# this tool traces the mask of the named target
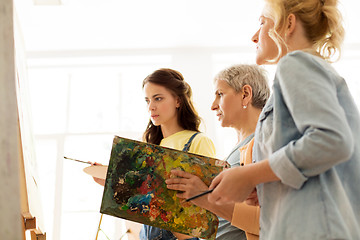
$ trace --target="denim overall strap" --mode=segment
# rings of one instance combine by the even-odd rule
[[[197,132],[195,133],[190,137],[188,141],[184,146],[183,150],[181,150],[187,152],[189,150],[192,140],[194,139],[196,135],[200,133],[201,132]]]

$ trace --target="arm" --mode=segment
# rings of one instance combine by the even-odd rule
[[[259,207],[255,206],[250,206],[244,203],[227,203],[220,205],[208,201],[207,196],[203,196],[190,201],[196,205],[202,207],[227,220],[233,225],[247,232],[257,235],[259,234]],[[186,172],[178,170],[172,170],[172,174],[177,177],[166,180],[167,186],[168,188],[173,190],[182,191],[182,193],[178,193],[177,197],[186,199],[191,197],[204,191],[208,190],[208,187],[196,176]]]
[[[177,197],[185,199],[189,198],[196,195],[209,189],[207,185],[198,177],[192,174],[179,170],[172,170],[171,173],[176,178],[171,178],[166,180],[167,188],[174,190],[182,192],[177,193]],[[231,222],[234,207],[234,203],[226,204],[221,206],[211,203],[207,200],[207,196],[203,196],[190,201],[194,204],[201,207],[206,209],[223,218]]]
[[[219,174],[212,182],[209,188],[212,189],[214,188],[214,191],[208,195],[209,202],[221,205],[222,204],[230,202],[243,202],[250,194],[254,189],[257,184],[275,181],[278,181],[279,179],[275,174],[270,167],[268,160],[264,160],[253,164],[247,165],[240,167],[235,167],[224,171]]]
[[[244,203],[229,203],[220,206],[214,203],[209,202],[206,196],[203,196],[193,200],[192,203],[204,208],[231,222],[231,224],[253,235],[259,235],[259,220],[260,210],[258,206],[250,206]],[[171,175],[178,177],[166,181],[168,188],[173,190],[182,191],[182,193],[177,194],[178,197],[189,198],[204,191],[208,190],[208,188],[197,176],[178,170],[173,170]],[[254,140],[253,138],[248,144],[239,149],[240,153],[240,161],[246,164],[250,164],[252,157],[252,151]],[[256,190],[254,190],[252,196],[253,203],[256,203],[257,199]],[[248,198],[247,202],[251,200]]]
[[[279,91],[279,97],[278,102],[283,101],[284,111],[288,111],[289,117],[289,121],[294,123],[295,127],[292,131],[296,131],[301,135],[297,138],[282,139],[281,148],[269,156],[269,162],[272,169],[281,180],[285,184],[297,189],[300,189],[303,183],[310,177],[318,175],[326,171],[335,165],[348,160],[352,154],[354,147],[353,138],[344,111],[338,99],[337,86],[341,80],[329,67],[316,61],[311,55],[301,52],[296,52],[286,56],[280,61],[274,83],[274,94]],[[274,115],[281,110],[275,108],[278,106],[274,104]],[[274,138],[276,139],[278,135],[277,129],[274,129]],[[286,134],[281,137],[286,138]]]
[[[172,178],[166,180],[167,188],[172,190],[181,191],[175,195],[179,198],[189,198],[201,192],[208,190],[207,185],[198,177],[189,173],[179,170],[172,170],[171,172]],[[205,208],[206,203],[208,199],[204,196],[193,200],[192,203],[198,206]],[[179,240],[186,239],[192,237],[183,234],[172,232]],[[231,218],[232,209],[227,216]]]
[[[300,53],[287,55],[281,60],[274,85],[274,91],[281,91],[287,108],[295,125],[297,131],[301,133],[300,139],[290,139],[288,143],[276,151],[265,160],[240,168],[236,168],[225,171],[215,178],[209,188],[216,188],[208,197],[209,201],[220,204],[228,201],[243,202],[257,184],[280,180],[285,184],[299,190],[309,177],[323,173],[333,166],[349,159],[353,151],[354,145],[350,129],[346,119],[344,111],[337,98],[336,82],[334,74],[313,60],[308,54]],[[274,138],[276,138],[277,129],[275,129]],[[239,183],[234,187],[231,183]]]

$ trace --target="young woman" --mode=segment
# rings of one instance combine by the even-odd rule
[[[265,71],[256,65],[249,65],[243,64],[230,67],[218,73],[214,80],[215,94],[215,98],[211,108],[215,112],[222,127],[230,127],[237,131],[238,142],[225,160],[233,167],[244,165],[251,163],[250,159],[253,141],[254,132],[259,115],[267,100],[270,94]],[[232,203],[219,206],[208,201],[206,196],[204,196],[193,200],[192,203],[211,211],[219,216],[219,224],[216,239],[219,240],[232,239],[247,240],[258,239],[259,229],[259,207],[251,206],[244,204],[236,204]],[[171,173],[179,177],[166,180],[167,185],[169,189],[177,190],[183,192],[176,195],[181,198],[189,198],[203,191],[208,190],[208,186],[196,176],[182,171],[174,170]],[[238,217],[233,217],[234,213],[240,213]]]
[[[360,189],[358,185],[360,181],[360,119],[358,110],[350,94],[345,82],[330,65],[327,60],[340,48],[344,32],[341,22],[341,16],[337,8],[338,0],[267,0],[260,21],[260,28],[252,38],[257,47],[256,60],[258,64],[277,63],[277,69],[273,86],[273,93],[260,115],[256,130],[253,157],[256,163],[240,168],[229,169],[215,178],[209,188],[216,188],[208,197],[209,201],[218,204],[230,201],[244,201],[256,186],[259,203],[261,208],[260,223],[260,239],[358,239],[360,235]]]
[[[207,156],[211,157],[215,157],[215,148],[213,142],[202,133],[199,132],[199,126],[201,121],[192,103],[192,92],[190,87],[184,80],[182,74],[177,71],[170,69],[159,69],[145,78],[143,82],[143,87],[150,117],[149,123],[143,136],[144,141],[155,144],[167,147]],[[192,237],[183,234],[170,232],[166,230],[144,225],[139,236],[141,240],[150,239],[162,239],[166,240],[179,239],[192,239]]]

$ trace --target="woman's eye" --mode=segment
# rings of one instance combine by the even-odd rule
[[[260,18],[259,20],[260,24],[260,26],[265,24],[265,19],[264,18]]]
[[[155,98],[156,101],[161,101],[163,99],[160,97]]]
[[[221,97],[223,96],[223,93],[218,93],[217,95]]]

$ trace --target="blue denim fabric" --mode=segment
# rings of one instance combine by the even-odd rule
[[[176,240],[177,238],[173,235],[171,231],[166,230],[155,227],[154,227],[147,225],[143,225],[143,226],[140,232],[140,240]],[[198,238],[189,238],[189,240],[198,240]]]
[[[278,64],[273,86],[273,93],[260,115],[255,134],[255,140],[253,152],[253,161],[268,159],[271,168],[281,181],[261,184],[257,186],[258,197],[261,209],[260,220],[260,239],[293,239],[360,239],[360,119],[358,109],[353,100],[344,79],[339,76],[329,63],[322,59],[301,51],[295,51],[282,58]]]

